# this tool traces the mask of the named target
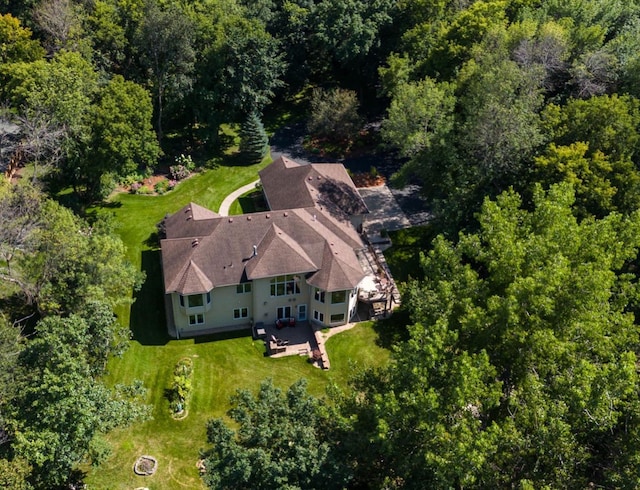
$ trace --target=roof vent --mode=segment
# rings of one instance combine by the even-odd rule
[[[233,223],[233,218],[229,218],[228,221],[229,223]]]
[[[258,254],[258,252],[257,245],[253,245],[253,252],[252,257],[256,257]]]
[[[250,221],[251,221],[252,217],[249,215],[248,217],[247,215],[247,220]]]
[[[199,240],[200,239],[196,238],[192,240],[192,247],[197,247],[199,244]]]
[[[270,219],[271,215],[268,213],[265,215],[266,219]]]
[[[284,213],[284,217],[288,217],[288,212],[285,211]]]
[[[316,214],[313,214],[312,219],[314,221],[316,221]]]
[[[187,221],[192,219],[192,215],[190,213],[186,218]]]

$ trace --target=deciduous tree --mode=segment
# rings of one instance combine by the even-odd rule
[[[363,460],[364,479],[404,488],[445,487],[494,488],[519,485],[583,487],[589,485],[633,487],[639,482],[631,467],[640,453],[640,448],[629,439],[629,427],[638,421],[639,383],[636,367],[639,333],[631,310],[639,294],[633,275],[627,274],[627,264],[636,258],[639,246],[640,214],[626,218],[614,213],[603,219],[577,219],[573,214],[573,191],[567,183],[544,192],[538,185],[534,193],[532,211],[524,210],[519,195],[507,191],[494,201],[486,200],[478,217],[480,228],[477,233],[460,235],[456,244],[439,237],[423,257],[424,281],[410,285],[404,300],[414,323],[409,329],[410,340],[399,346],[391,366],[357,384],[345,415],[356,418],[355,433],[372,442],[371,453],[356,453],[355,458]]]
[[[230,429],[221,418],[210,420],[207,425],[208,442],[213,446],[205,454],[206,471],[203,478],[209,488],[224,489],[341,488],[348,482],[344,462],[333,458],[330,445],[323,437],[322,404],[306,392],[306,381],[300,380],[291,386],[285,394],[270,381],[263,381],[256,396],[245,390],[239,391],[232,399],[232,408],[228,414],[238,426],[237,430]]]

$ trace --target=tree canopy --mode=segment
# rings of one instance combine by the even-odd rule
[[[411,316],[410,340],[398,346],[392,366],[355,380],[353,400],[347,404],[346,418],[357,417],[353,431],[372,443],[370,452],[353,455],[365,463],[360,478],[377,486],[412,488],[436,487],[573,486],[596,485],[630,487],[639,484],[632,468],[639,454],[628,427],[637,424],[638,380],[636,367],[639,332],[630,309],[638,299],[637,283],[627,269],[637,256],[640,216],[636,213],[627,218],[613,213],[602,219],[577,220],[572,214],[573,190],[566,184],[535,190],[532,211],[523,209],[520,197],[512,191],[503,193],[495,201],[486,200],[479,215],[479,232],[461,235],[455,244],[440,236],[421,260],[426,279],[408,286],[404,303]]]

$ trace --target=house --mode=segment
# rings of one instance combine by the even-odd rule
[[[177,337],[247,328],[257,322],[270,323],[285,318],[329,327],[346,324],[356,313],[358,301],[358,287],[365,276],[358,255],[366,246],[357,230],[367,210],[342,164],[301,165],[281,157],[260,173],[264,194],[271,211],[224,217],[194,203],[189,204],[165,220],[166,238],[161,241],[162,264],[168,327],[170,333]]]

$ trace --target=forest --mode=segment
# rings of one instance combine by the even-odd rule
[[[391,185],[416,184],[429,204],[431,216],[416,253],[418,266],[402,285],[403,307],[383,325],[392,359],[383,366],[355,368],[346,386],[331,385],[324,396],[312,395],[303,379],[283,390],[265,379],[257,391],[239,390],[225,418],[210,418],[203,441],[203,484],[209,489],[342,488],[418,489],[429,488],[640,488],[640,333],[637,316],[640,312],[640,0],[0,0],[0,170],[23,179],[0,178],[0,487],[16,489],[80,488],[88,467],[97,469],[110,455],[109,433],[152,417],[142,382],[113,385],[105,381],[109,366],[130,344],[129,326],[119,317],[145,282],[145,274],[130,262],[116,222],[99,211],[119,185],[138,181],[187,153],[199,169],[214,168],[236,138],[247,163],[263,160],[266,138],[287,116],[307,121],[308,133],[331,147],[352,148],[366,136],[368,152],[392,154],[401,164],[389,178]]]

